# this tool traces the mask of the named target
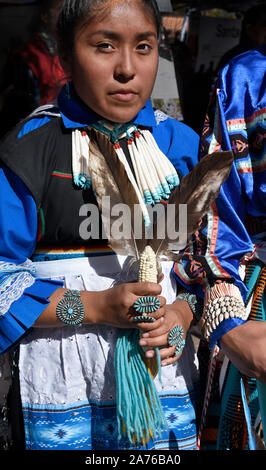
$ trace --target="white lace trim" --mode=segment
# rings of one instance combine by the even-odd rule
[[[0,284],[0,316],[4,315],[9,309],[12,303],[20,298],[26,288],[27,288],[34,284],[35,280],[34,274],[35,272],[35,268],[33,264],[30,260],[26,260],[26,262],[19,265],[16,265],[12,263],[4,262],[0,262],[0,271],[4,274],[9,274],[8,278],[3,280],[2,284]]]
[[[23,273],[19,273],[15,278],[12,276],[13,283],[7,287],[5,291],[1,294],[0,303],[0,316],[6,313],[9,309],[12,303],[20,298],[26,288],[27,288],[34,284],[35,279],[30,273],[25,272]]]
[[[33,274],[34,274],[36,270],[34,264],[31,260],[27,259],[25,262],[18,265],[8,262],[0,261],[0,275],[1,273],[1,272],[8,273],[13,273],[23,271],[27,271]]]
[[[157,125],[161,122],[165,121],[167,120],[169,116],[166,115],[163,111],[159,110],[155,110],[154,113]]]

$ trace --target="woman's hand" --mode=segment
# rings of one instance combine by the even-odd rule
[[[155,296],[159,298],[160,303],[160,307],[157,311],[150,314],[148,314],[157,320],[151,325],[156,325],[160,324],[159,319],[165,314],[165,297],[160,296],[162,289],[159,284],[148,282],[138,282],[134,283],[130,283],[122,284],[101,292],[95,292],[95,299],[94,306],[95,316],[94,323],[107,324],[121,328],[138,328],[139,324],[133,322],[133,318],[138,315],[133,306],[134,302],[139,298],[143,296]],[[150,328],[150,324],[145,323],[141,323],[140,327],[142,331],[146,331]],[[91,295],[89,300],[92,301]]]
[[[148,358],[152,358],[155,356],[155,352],[153,348],[160,347],[160,356],[162,361],[161,365],[164,366],[172,364],[180,357],[181,353],[177,356],[175,356],[175,350],[176,346],[169,346],[168,341],[168,336],[171,329],[177,326],[182,326],[184,333],[184,340],[193,320],[193,314],[187,302],[182,300],[178,300],[173,304],[165,306],[165,311],[164,316],[160,318],[157,322],[149,325],[149,331],[144,332],[139,342],[140,345],[146,348],[145,356]],[[143,323],[139,326],[142,327]]]
[[[84,307],[84,313],[83,324],[105,324],[121,328],[138,328],[139,324],[135,323],[133,319],[137,314],[133,307],[134,302],[139,298],[143,296],[157,296],[160,302],[160,307],[156,312],[149,314],[156,320],[153,325],[158,325],[159,319],[165,314],[165,298],[160,296],[162,288],[159,284],[148,282],[137,282],[118,285],[109,289],[102,291],[80,291],[80,299]],[[47,307],[35,322],[34,327],[51,327],[66,326],[57,318],[56,311],[56,307],[66,291],[66,288],[59,288],[49,298],[50,302]],[[141,329],[145,331],[149,330],[149,325],[141,323]]]
[[[264,383],[266,383],[266,321],[248,321],[244,324],[234,328],[224,335],[220,340],[220,346],[227,356],[243,375],[254,377]]]

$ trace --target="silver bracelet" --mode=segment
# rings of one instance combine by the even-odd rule
[[[193,313],[197,320],[201,317],[203,302],[198,299],[196,295],[189,292],[185,292],[177,295],[176,300],[185,300],[189,305]]]
[[[80,291],[76,290],[68,290],[64,293],[63,298],[59,302],[56,308],[56,314],[60,321],[70,326],[81,326],[84,315],[84,308],[83,304],[80,299]]]

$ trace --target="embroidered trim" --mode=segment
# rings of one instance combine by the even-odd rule
[[[26,272],[22,272],[14,276],[11,276],[8,281],[5,285],[3,291],[1,292],[0,303],[0,316],[4,315],[9,309],[12,303],[20,298],[26,288],[27,288],[34,284],[35,279],[30,273]]]
[[[30,260],[26,260],[25,262],[19,265],[12,263],[0,261],[0,266],[0,316],[5,314],[9,309],[12,303],[20,298],[26,288],[30,287],[35,281],[35,268],[33,264]]]
[[[125,440],[119,441],[116,420],[116,404],[112,401],[87,400],[69,404],[35,404],[23,403],[22,408],[26,431],[26,450],[72,450],[100,448],[106,450],[106,441],[111,449],[125,450],[130,448],[137,449]],[[170,443],[170,449],[196,449],[196,427],[194,415],[194,403],[197,397],[195,389],[187,391],[170,391],[160,394],[160,400],[165,414],[169,429],[163,430],[161,436],[156,436],[143,446],[137,446],[138,449],[147,450],[168,448]],[[93,440],[91,438],[91,429],[92,425],[94,430]]]
[[[31,260],[27,259],[24,263],[17,265],[15,263],[11,263],[2,261],[0,261],[0,274],[1,276],[1,272],[6,273],[17,273],[23,271],[27,271],[31,273],[31,274],[35,274],[36,270],[34,264]]]
[[[237,130],[246,130],[250,128],[252,128],[256,126],[258,122],[260,122],[265,119],[266,119],[266,108],[262,108],[262,109],[255,111],[252,115],[252,116],[241,119],[234,119],[226,121],[226,123],[229,132]]]
[[[240,160],[235,163],[237,170],[239,174],[246,173],[252,173],[261,172],[265,170],[266,168],[266,156],[263,157],[263,158],[259,160],[255,160],[251,158],[248,158],[248,159],[244,161]]]

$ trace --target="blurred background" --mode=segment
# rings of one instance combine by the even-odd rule
[[[220,69],[231,58],[245,50],[257,47],[266,42],[266,3],[261,1],[234,0],[206,1],[189,0],[181,2],[173,0],[157,0],[163,19],[161,35],[159,71],[152,96],[153,106],[161,109],[167,114],[191,126],[197,133],[201,134],[204,119],[210,96]],[[14,125],[38,106],[55,99],[66,78],[60,67],[54,34],[54,28],[58,11],[62,0],[34,0],[28,1],[16,0],[0,1],[0,139]],[[8,391],[10,378],[8,356],[0,356],[0,449],[6,446],[3,436],[7,433],[7,410],[5,406],[5,398]]]
[[[235,54],[256,46],[266,41],[266,25],[265,2],[253,0],[243,0],[239,1],[229,0],[206,1],[188,0],[180,2],[173,0],[157,0],[163,19],[160,51],[160,63],[158,76],[154,89],[152,98],[154,106],[163,110],[168,114],[184,122],[200,134],[209,97],[220,67]],[[6,1],[0,0],[0,113],[2,110],[2,120],[0,119],[1,136],[13,123],[8,121],[7,114],[14,107],[14,103],[20,107],[21,112],[16,114],[15,121],[27,114],[29,104],[24,102],[19,89],[23,80],[15,83],[18,72],[7,63],[7,58],[26,41],[40,28],[40,8],[49,4],[49,0],[33,0],[29,1],[13,0]],[[31,108],[44,103],[39,96],[30,104]],[[249,18],[245,20],[245,14],[255,7]],[[232,51],[231,56],[226,57],[227,51]],[[255,10],[258,6],[262,10]],[[39,85],[35,83],[35,90]],[[32,90],[26,92],[34,94]],[[10,97],[10,88],[12,92]]]

